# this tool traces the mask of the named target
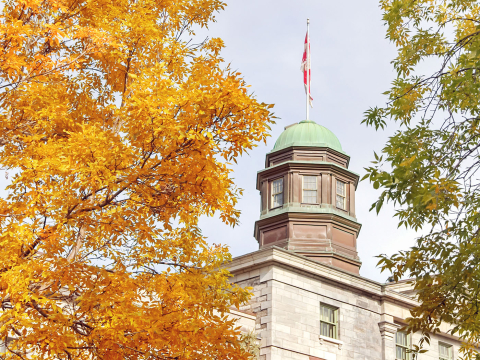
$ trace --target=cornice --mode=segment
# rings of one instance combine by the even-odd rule
[[[291,146],[277,150],[273,150],[267,153],[266,155],[266,159],[267,159],[272,155],[276,154],[275,155],[283,153],[286,153],[293,150],[304,150],[319,151],[319,150],[323,151],[330,152],[333,154],[341,157],[347,159],[347,167],[348,165],[350,160],[350,156],[346,153],[342,151],[342,152],[339,151],[327,146],[305,146],[291,145]]]
[[[287,250],[298,255],[306,257],[307,255],[305,254],[309,253],[312,255],[328,255],[328,257],[333,258],[347,262],[353,265],[361,267],[362,262],[359,260],[337,252],[329,251],[306,250],[296,251],[298,250],[296,250]]]
[[[419,305],[417,301],[407,296],[388,289],[388,284],[382,284],[377,282],[329,265],[318,262],[309,258],[278,247],[269,247],[244,255],[235,258],[225,266],[233,274],[241,273],[245,271],[249,271],[271,265],[276,265],[296,271],[307,273],[311,276],[332,281],[342,286],[368,293],[376,297],[381,301],[387,301],[403,305],[408,308],[412,308]]]
[[[362,225],[353,217],[346,214],[339,210],[329,207],[313,207],[291,206],[287,206],[277,209],[271,210],[265,214],[261,215],[259,220],[257,220],[255,224],[260,222],[264,223],[268,223],[267,219],[275,219],[275,221],[292,218],[307,219],[314,219],[331,220],[356,229],[360,231]]]

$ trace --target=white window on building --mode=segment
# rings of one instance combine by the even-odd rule
[[[277,179],[272,182],[272,208],[274,208],[279,207],[283,205],[283,179]]]
[[[338,309],[324,304],[320,304],[320,335],[336,339],[338,338]]]
[[[303,176],[303,203],[310,203],[312,204],[317,203],[317,177],[315,176]]]
[[[408,351],[410,347],[409,338],[410,338],[408,333],[400,331],[397,331],[396,336],[396,359],[399,360],[410,360],[410,354]]]
[[[346,210],[346,183],[343,182],[339,180],[336,180],[336,207],[343,210]]]
[[[439,360],[452,360],[453,358],[453,350],[451,345],[446,344],[442,343],[439,343]]]

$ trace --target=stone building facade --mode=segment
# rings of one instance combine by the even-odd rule
[[[361,226],[355,217],[355,194],[359,176],[348,169],[349,156],[344,153],[336,136],[326,128],[311,121],[304,121],[286,128],[277,141],[273,150],[266,155],[266,168],[258,172],[257,185],[261,198],[261,212],[254,231],[260,249],[256,252],[237,257],[229,265],[235,283],[254,288],[254,297],[249,304],[236,313],[242,320],[243,327],[256,331],[260,345],[260,360],[290,359],[310,360],[412,360],[407,350],[421,338],[418,334],[408,334],[401,331],[411,308],[417,304],[409,282],[381,284],[358,275],[361,263],[357,253],[357,239]],[[428,352],[420,355],[419,360],[452,360],[458,358],[459,340],[447,333],[448,329],[444,328],[442,333],[433,336]]]

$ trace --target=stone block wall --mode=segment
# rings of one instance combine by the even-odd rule
[[[256,313],[255,330],[260,339],[261,353],[260,360],[294,359],[299,360],[395,360],[395,332],[402,327],[397,322],[399,314],[408,314],[408,308],[399,301],[393,301],[382,296],[383,285],[378,284],[378,289],[372,292],[372,286],[364,291],[358,285],[354,286],[345,283],[344,274],[328,271],[328,277],[321,277],[314,273],[283,264],[269,264],[251,270],[247,267],[239,271],[235,270],[233,281],[244,287],[249,286],[253,288],[254,296],[249,304],[241,309]],[[320,338],[320,302],[338,308],[338,341],[333,341],[327,338]],[[460,344],[457,340],[443,336],[434,335],[428,352],[420,355],[419,360],[439,360],[438,341],[454,346],[454,359],[458,359],[458,348]],[[366,285],[373,284],[369,280],[354,276],[351,281],[367,281]],[[410,341],[415,344],[421,336],[414,334]]]

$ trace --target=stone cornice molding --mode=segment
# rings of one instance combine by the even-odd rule
[[[343,158],[347,161],[347,166],[349,165],[350,157],[350,156],[343,152],[340,152],[329,147],[315,146],[297,146],[293,145],[279,150],[273,150],[267,153],[266,156],[266,166],[268,166],[268,162],[271,156],[274,155],[278,155],[283,153],[287,153],[295,150],[316,151],[324,151],[329,152],[337,156],[339,156]]]
[[[285,207],[277,209],[271,210],[267,213],[261,215],[260,219],[255,222],[263,222],[268,223],[267,219],[272,219],[272,222],[277,222],[278,220],[291,218],[306,219],[334,220],[337,222],[348,227],[355,229],[359,232],[362,225],[354,218],[330,207],[324,207],[314,208],[289,206],[286,203]]]
[[[404,295],[388,289],[388,284],[382,284],[338,268],[317,262],[306,257],[278,247],[268,247],[252,253],[237,257],[225,265],[233,275],[235,274],[253,270],[270,265],[279,265],[293,270],[307,273],[311,276],[326,279],[332,281],[342,286],[347,287],[371,294],[381,301],[386,301],[395,303],[410,308],[420,305],[416,300]]]
[[[396,332],[403,326],[387,321],[382,321],[378,323],[378,324],[380,331],[381,337],[384,338],[386,337],[391,339],[395,338],[395,336]]]

